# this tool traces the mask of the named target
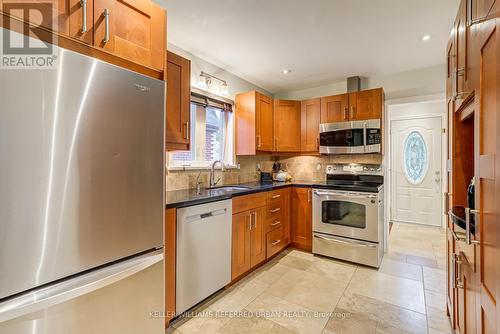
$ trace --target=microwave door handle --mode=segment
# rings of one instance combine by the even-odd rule
[[[363,124],[363,138],[364,152],[367,153],[367,124],[365,121]]]

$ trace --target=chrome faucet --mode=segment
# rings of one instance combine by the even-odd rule
[[[222,161],[218,160],[217,160],[215,161],[214,161],[211,167],[209,185],[209,187],[215,187],[218,183],[220,181],[221,177],[220,177],[215,181],[214,182],[215,176],[214,177],[215,172],[215,167],[217,164],[218,162],[221,166],[221,169],[223,172],[225,167]]]

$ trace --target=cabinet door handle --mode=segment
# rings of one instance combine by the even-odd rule
[[[270,198],[274,199],[279,198],[282,196],[279,194],[275,195],[274,195]]]
[[[257,148],[260,148],[261,146],[261,136],[259,135],[257,135]]]
[[[189,122],[190,121],[184,123],[184,124],[186,133],[184,138],[188,140],[190,139],[190,131]]]
[[[108,43],[110,39],[109,18],[110,14],[108,9],[105,9],[103,13],[104,18],[105,22],[105,35],[103,41],[103,43]]]
[[[281,241],[281,239],[279,239],[271,243],[272,246],[274,246],[280,243]]]
[[[80,0],[80,2],[82,9],[82,23],[81,32],[82,34],[87,32],[87,0]]]
[[[275,138],[275,150],[278,151],[278,138]]]
[[[253,229],[257,228],[256,227],[256,225],[257,215],[255,211],[252,213],[253,219]]]
[[[348,107],[345,107],[344,110],[344,119],[347,120],[348,118]]]
[[[355,115],[355,107],[353,106],[351,106],[350,113],[350,119],[354,119]]]
[[[311,190],[308,190],[308,202],[311,202]]]
[[[319,142],[319,138],[316,138],[316,148],[318,151],[320,146]]]
[[[457,265],[459,267],[461,266],[463,262],[460,257],[460,254],[453,253],[452,256],[452,287],[455,288],[464,288],[464,287],[463,283],[460,282],[456,275],[456,269]]]
[[[477,210],[473,210],[469,208],[465,208],[466,228],[466,240],[465,240],[468,245],[477,244],[481,243],[480,242],[480,241],[472,239],[471,224],[471,214],[477,214],[480,212]],[[476,221],[475,229],[475,233],[479,232],[478,231],[478,220],[476,216],[475,223]]]
[[[270,213],[275,213],[281,210],[279,209],[281,208],[274,208],[276,209],[272,209],[271,208]]]
[[[280,220],[276,220],[275,222],[270,224],[272,227],[277,226],[281,224],[281,221]]]
[[[248,230],[252,230],[252,216],[253,215],[249,214],[246,216],[247,220],[247,228]]]

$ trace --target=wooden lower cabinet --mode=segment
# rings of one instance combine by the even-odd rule
[[[233,280],[237,278],[266,259],[266,238],[264,221],[265,211],[266,207],[262,207],[238,213],[233,215],[232,240],[232,267],[231,271]]]
[[[305,188],[293,187],[291,195],[291,208],[290,212],[291,220],[291,240],[292,246],[298,248],[309,251],[312,251],[312,188]]]

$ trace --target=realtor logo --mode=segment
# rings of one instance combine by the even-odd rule
[[[31,3],[16,2],[10,3],[6,0],[2,6],[2,11],[8,14],[11,18],[4,17],[4,23],[0,36],[0,69],[55,69],[57,66],[57,49],[53,45],[55,35],[44,33],[45,40],[42,40],[40,27],[50,27],[52,23],[53,6],[52,2],[42,3]],[[30,22],[30,25],[21,24],[17,18],[25,22]],[[15,31],[17,27],[21,27],[23,31]]]

